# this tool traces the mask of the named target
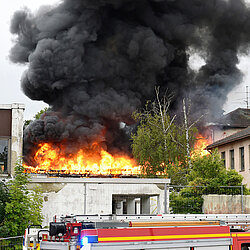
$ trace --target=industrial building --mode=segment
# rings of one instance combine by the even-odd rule
[[[52,220],[55,215],[59,216],[63,215],[80,214],[100,214],[104,215],[111,214],[156,214],[169,213],[169,189],[170,179],[162,179],[120,178],[82,178],[60,177],[50,177],[34,175],[29,186],[30,190],[31,189],[38,185],[43,194],[44,200],[42,213],[44,217],[44,225],[46,225]]]
[[[18,160],[22,155],[23,141],[23,115],[25,108],[24,104],[16,103],[11,104],[0,104],[0,115],[1,119],[0,128],[0,177],[5,177],[14,175],[14,169],[15,165]]]

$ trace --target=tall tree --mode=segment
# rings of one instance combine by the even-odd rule
[[[190,138],[190,131],[192,135],[195,130],[196,132],[196,129],[194,127],[202,118],[205,114],[204,114],[200,116],[194,122],[193,119],[190,119],[191,105],[191,99],[187,98],[183,98],[183,130],[185,131],[186,143],[185,147],[186,149],[187,161],[189,165],[189,168],[191,168],[191,152],[192,150],[191,145],[193,145],[193,143],[192,139],[194,139],[195,138]]]
[[[161,99],[160,97],[159,88],[156,88],[156,100],[153,102],[148,102],[142,112],[135,112],[133,115],[134,119],[139,123],[136,133],[132,135],[132,151],[135,158],[142,167],[143,169],[143,174],[148,177],[160,175],[166,176],[170,178],[172,183],[186,183],[186,175],[189,170],[188,161],[189,157],[187,156],[186,145],[194,142],[194,128],[188,130],[189,137],[189,141],[187,141],[185,130],[183,126],[177,126],[175,123],[175,116],[171,117],[168,113],[168,109],[171,101],[171,96],[166,94]]]

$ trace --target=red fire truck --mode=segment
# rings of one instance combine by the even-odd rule
[[[51,222],[49,229],[44,229],[31,227],[26,229],[23,249],[39,249],[43,250],[48,249],[75,250],[79,249],[84,250],[96,250],[101,249],[105,250],[118,249],[145,249],[198,250],[250,250],[250,232],[248,232],[250,220],[250,215],[203,215],[163,215],[159,216],[145,215],[136,216],[128,215],[86,216],[71,216],[61,217],[59,221]]]

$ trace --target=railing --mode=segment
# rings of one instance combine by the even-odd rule
[[[15,236],[17,237],[0,238],[0,250],[22,250],[23,240],[23,236]]]

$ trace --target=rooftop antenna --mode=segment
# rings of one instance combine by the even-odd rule
[[[248,90],[248,86],[246,86],[246,101],[247,109],[249,109],[249,97]]]

